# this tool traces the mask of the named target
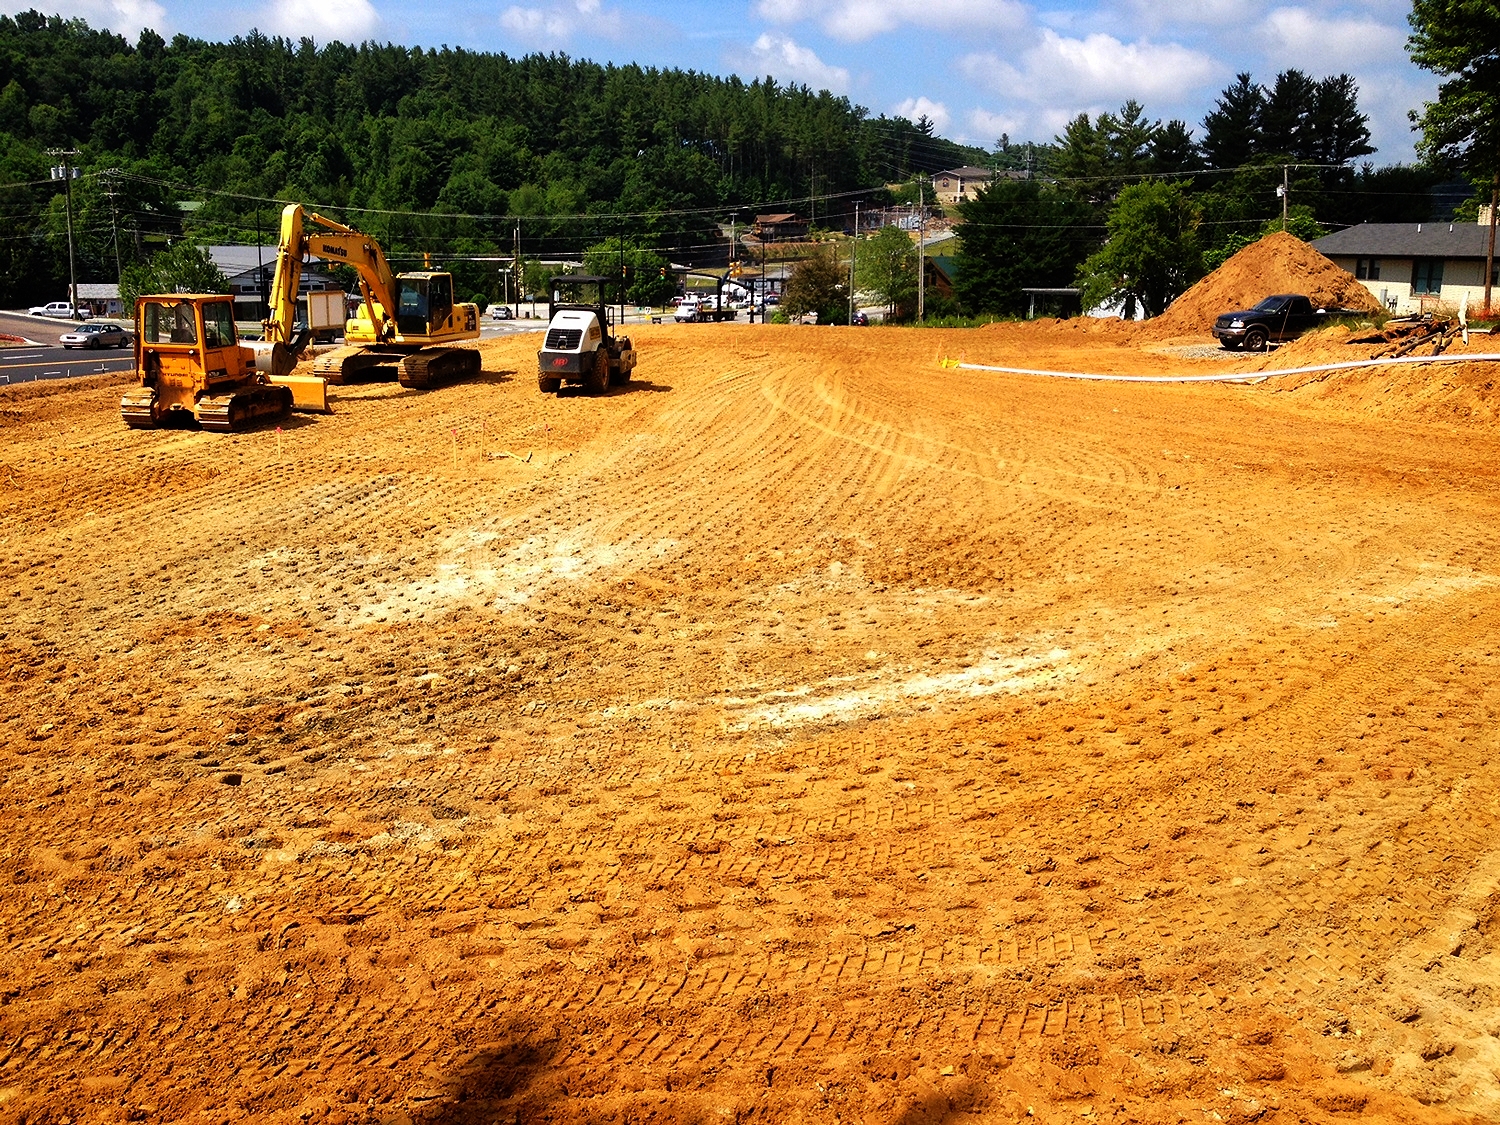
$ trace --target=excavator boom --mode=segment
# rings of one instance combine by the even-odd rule
[[[479,337],[477,306],[453,302],[452,276],[438,271],[394,275],[378,242],[364,233],[291,203],[284,208],[269,318],[264,323],[265,337],[274,350],[290,351],[293,364],[301,343],[293,339],[302,258],[313,257],[346,265],[357,271],[362,298],[361,315],[349,319],[345,326],[345,347],[317,357],[315,371],[331,382],[343,382],[363,372],[394,366],[403,385],[424,387],[438,381],[478,373],[478,353],[445,347],[450,343]],[[279,377],[273,358],[273,378]]]

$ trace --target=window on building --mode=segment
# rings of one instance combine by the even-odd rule
[[[1356,265],[1356,278],[1360,280],[1380,280],[1380,260],[1376,258],[1358,258]]]
[[[1419,258],[1414,260],[1413,267],[1411,288],[1414,295],[1422,294],[1433,295],[1440,293],[1442,287],[1444,260],[1440,258]]]

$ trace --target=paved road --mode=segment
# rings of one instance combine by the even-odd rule
[[[58,336],[72,328],[72,322],[31,316],[22,313],[0,312],[0,333],[22,337],[38,345],[0,347],[0,386],[43,379],[68,378],[132,368],[133,356],[129,349],[112,349],[93,351],[64,349],[56,344]]]
[[[0,311],[0,333],[24,337],[38,345],[0,347],[0,386],[43,379],[71,378],[111,371],[129,370],[134,362],[130,349],[93,351],[63,349],[55,344],[57,337],[71,328],[70,322]],[[545,322],[540,320],[485,322],[482,326],[482,338],[492,338],[519,333],[544,331]]]
[[[129,370],[133,365],[133,352],[129,349],[112,349],[99,351],[69,350],[54,346],[50,347],[11,347],[0,350],[0,386],[43,379],[73,378],[112,371]]]

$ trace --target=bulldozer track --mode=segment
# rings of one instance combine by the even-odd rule
[[[263,385],[225,395],[202,396],[198,401],[196,413],[201,428],[207,431],[228,433],[239,431],[263,422],[282,419],[290,414],[292,406],[292,391],[284,386]]]

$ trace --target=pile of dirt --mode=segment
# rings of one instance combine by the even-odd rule
[[[1306,294],[1316,307],[1340,307],[1370,312],[1380,311],[1379,301],[1356,278],[1297,237],[1278,231],[1243,249],[1180,296],[1169,307],[1163,315],[1143,324],[1142,333],[1157,339],[1193,334],[1207,334],[1216,317],[1226,311],[1249,308],[1267,295],[1286,292]]]

